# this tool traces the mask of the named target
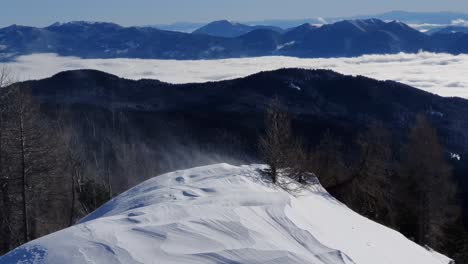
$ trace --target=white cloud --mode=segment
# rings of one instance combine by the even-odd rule
[[[421,31],[422,32],[426,32],[430,30],[436,29],[440,29],[451,26],[459,26],[468,27],[468,21],[467,21],[463,19],[454,19],[456,20],[452,20],[450,24],[432,24],[428,23],[414,24],[407,24],[417,30]]]
[[[468,26],[468,21],[467,21],[463,19],[455,19],[457,20],[453,20],[451,24],[453,25],[460,26]]]
[[[326,20],[327,19],[325,19],[322,17],[317,17],[317,20],[322,24],[328,24]]]
[[[62,57],[52,54],[37,54],[20,57],[9,65],[20,79],[35,79],[48,77],[60,71],[78,69],[95,69],[107,72],[123,77],[133,79],[157,79],[168,82],[177,83],[214,81],[242,77],[261,71],[290,67],[296,67],[310,69],[322,68],[335,70],[341,73],[353,75],[362,75],[381,80],[394,80],[434,93],[444,96],[456,96],[468,98],[468,55],[454,55],[422,52],[417,54],[369,55],[353,58],[309,59],[303,59],[288,57],[267,57],[215,60],[182,61],[170,60],[114,59],[82,59],[74,57]]]

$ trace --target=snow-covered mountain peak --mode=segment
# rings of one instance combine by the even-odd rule
[[[224,25],[228,25],[233,26],[238,25],[238,23],[227,20],[218,20],[220,21],[215,21],[211,23],[213,24]]]
[[[63,23],[61,22],[56,22],[52,24],[45,28],[51,30],[55,29],[66,28],[74,27],[72,28],[82,28],[99,27],[116,28],[120,28],[120,26],[114,23],[105,22],[85,21],[69,21],[71,22],[67,22]]]
[[[84,219],[77,225],[31,242],[0,258],[0,263],[89,263],[186,263],[306,263],[329,264],[412,264],[416,263],[433,264],[449,263],[448,259],[415,244],[394,231],[371,221],[355,213],[329,195],[318,183],[298,193],[292,194],[274,185],[261,173],[262,165],[240,166],[218,164],[169,173],[151,179],[118,196]]]
[[[377,29],[380,29],[386,25],[386,23],[378,19],[356,19],[354,20],[344,20],[337,22],[336,23],[327,25],[327,27],[329,27],[337,29],[354,31],[361,32],[368,32],[373,31]]]

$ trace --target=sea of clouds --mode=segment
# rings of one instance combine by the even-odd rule
[[[417,24],[407,24],[410,26],[422,32],[426,32],[433,29],[442,29],[446,27],[452,26],[456,26],[467,27],[468,25],[468,21],[463,19],[455,19],[457,20],[452,20],[451,23],[447,24],[431,24],[427,23]]]
[[[355,75],[362,75],[381,80],[395,80],[443,96],[455,96],[468,98],[468,55],[455,55],[436,53],[421,52],[416,54],[368,55],[352,58],[304,59],[288,57],[266,57],[214,60],[179,61],[175,60],[129,59],[83,59],[75,57],[61,57],[54,54],[37,54],[19,57],[14,61],[7,64],[20,80],[46,78],[64,70],[87,69],[95,69],[111,73],[121,77],[132,79],[158,79],[166,82],[179,83],[214,81],[242,77],[262,71],[293,67],[312,69],[330,69],[344,74]]]

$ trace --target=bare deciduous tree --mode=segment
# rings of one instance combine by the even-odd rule
[[[356,169],[354,167],[352,190],[354,201],[359,207],[361,213],[374,219],[384,221],[383,217],[390,209],[391,192],[390,183],[392,176],[392,165],[391,138],[390,134],[381,123],[373,122],[365,133],[361,134],[356,142],[359,149],[359,156]]]
[[[259,139],[259,148],[262,158],[269,167],[269,174],[271,175],[273,183],[277,183],[279,170],[282,169],[284,173],[291,178],[303,182],[307,181],[304,177],[306,171],[308,158],[300,140],[294,135],[292,130],[291,119],[278,98],[274,98],[270,103],[267,109],[265,119],[265,124],[266,130],[264,135]]]
[[[311,156],[311,165],[312,169],[319,179],[322,185],[326,188],[338,185],[346,175],[346,167],[343,158],[343,152],[342,145],[339,139],[332,135],[330,131],[326,131],[323,136],[318,146],[316,147]]]
[[[289,117],[282,107],[279,99],[275,98],[271,102],[266,111],[265,122],[266,130],[264,136],[260,137],[259,146],[260,152],[264,160],[269,166],[269,172],[274,183],[277,183],[278,170],[285,167],[288,157],[287,150],[292,139],[291,124]]]
[[[4,113],[6,109],[5,92],[4,88],[11,84],[12,80],[13,80],[11,72],[5,65],[0,68],[0,190],[1,194],[0,207],[0,237],[2,237],[0,247],[0,252],[5,251],[11,249],[12,230],[11,221],[11,199],[10,182],[9,177],[5,169],[4,142]]]
[[[81,185],[83,181],[83,163],[84,163],[81,145],[79,141],[79,137],[76,132],[76,130],[66,124],[63,117],[59,117],[59,126],[58,126],[60,133],[61,151],[63,154],[63,164],[65,173],[69,175],[70,186],[70,201],[69,226],[74,225],[76,219],[82,216],[82,214],[77,214],[78,209],[77,206],[78,196],[81,191]]]
[[[443,146],[439,143],[437,132],[431,125],[424,115],[417,115],[416,122],[409,135],[409,142],[405,149],[405,153],[400,172],[406,187],[411,190],[401,203],[418,209],[416,216],[417,225],[418,229],[416,235],[417,242],[421,244],[426,244],[437,249],[442,247],[441,242],[444,241],[446,227],[457,219],[459,211],[455,206],[455,197],[457,192],[457,188],[452,178],[451,166],[446,161],[444,155],[445,152]]]
[[[33,101],[30,92],[24,87],[18,84],[11,88],[7,99],[10,104],[5,114],[6,122],[4,127],[5,149],[9,159],[8,162],[9,166],[8,171],[9,175],[12,175],[9,180],[19,182],[18,186],[21,199],[22,239],[24,243],[37,235],[38,225],[46,225],[42,219],[48,215],[47,213],[42,214],[38,213],[40,207],[44,208],[46,204],[40,202],[46,199],[52,204],[46,205],[50,207],[58,200],[48,200],[53,196],[57,195],[60,192],[55,187],[60,186],[59,177],[61,176],[56,173],[59,169],[57,165],[57,148],[56,139],[46,120],[40,116],[40,110]],[[57,212],[47,212],[53,214]]]

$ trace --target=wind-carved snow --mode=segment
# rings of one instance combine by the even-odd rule
[[[78,225],[31,242],[0,258],[0,263],[69,263],[240,263],[381,264],[440,264],[450,262],[447,258],[423,248],[408,240],[397,232],[375,223],[355,213],[329,195],[318,183],[292,194],[274,185],[259,172],[265,166],[257,165],[236,167],[225,163],[169,173],[149,180],[118,196],[81,221]]]

